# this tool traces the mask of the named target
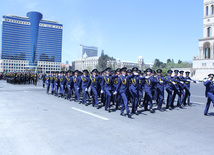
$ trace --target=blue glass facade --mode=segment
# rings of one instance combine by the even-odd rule
[[[29,61],[30,65],[36,65],[37,61],[61,62],[62,40],[62,31],[63,25],[52,21],[42,20],[42,14],[38,12],[30,12],[26,15],[30,18],[25,17],[9,16],[3,16],[2,23],[2,50],[1,57],[2,59],[23,60]]]

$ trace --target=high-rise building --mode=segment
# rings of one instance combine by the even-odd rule
[[[98,48],[97,47],[89,46],[80,45],[80,51],[81,57],[80,55],[81,59],[86,53],[87,57],[97,57],[98,55]]]
[[[48,68],[43,70],[52,70],[51,66],[60,65],[61,61],[62,45],[62,33],[63,25],[58,23],[59,22],[53,21],[43,20],[43,15],[38,12],[28,12],[27,17],[23,17],[10,15],[4,15],[2,19],[2,42],[1,59],[11,61],[13,60],[19,62],[18,60],[27,61],[29,65],[28,67],[40,66],[40,68],[47,66]],[[7,66],[1,64],[2,67],[7,68]],[[17,71],[10,68],[11,71]],[[37,65],[41,63],[43,65]],[[48,63],[46,66],[46,61]],[[57,68],[53,69],[54,70]]]
[[[194,56],[193,61],[193,67],[192,74],[194,79],[202,79],[208,75],[208,74],[213,72],[214,66],[214,30],[213,32],[214,24],[214,1],[212,0],[204,0],[204,7],[203,26],[203,38],[199,39],[199,56]]]

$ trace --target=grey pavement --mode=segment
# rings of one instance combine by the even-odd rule
[[[87,106],[45,94],[45,89],[43,89],[40,82],[38,86],[30,85],[16,85],[8,84],[4,81],[0,81],[0,155],[77,155],[97,155],[131,154],[135,155],[148,154],[156,155],[161,154],[187,154],[214,155],[213,143],[214,145],[214,109],[212,105],[209,112],[212,116],[206,117],[202,114],[207,100],[204,96],[204,88],[203,84],[191,84],[191,98],[192,106],[187,106],[183,109],[175,108],[174,110],[162,112],[156,111],[154,114],[138,109],[143,112],[138,116],[134,115],[132,119],[120,116],[120,111],[108,113],[103,108],[99,110],[91,106]]]

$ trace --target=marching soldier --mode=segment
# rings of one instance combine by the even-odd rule
[[[186,74],[184,85],[185,93],[184,101],[184,105],[186,105],[186,101],[187,99],[187,103],[190,107],[190,94],[191,96],[190,89],[190,83],[191,81],[195,83],[197,82],[193,80],[189,77],[190,72],[188,71],[184,73]]]
[[[145,98],[146,102],[145,100],[144,110],[148,110],[148,103],[149,105],[149,109],[151,113],[154,113],[152,101],[152,91],[154,80],[153,76],[151,74],[152,70],[149,68],[146,70],[147,74],[145,77],[145,83],[144,87],[145,91]]]
[[[51,93],[53,96],[54,92],[54,72],[51,72],[50,81]]]
[[[213,81],[214,74],[210,74],[208,75],[209,79],[204,83],[204,86],[206,87],[205,94],[206,98],[207,96],[207,103],[205,108],[204,113],[205,116],[209,116],[208,112],[210,105],[211,101],[212,102],[214,107],[214,93],[213,95],[214,91],[214,85],[212,81]]]
[[[118,79],[118,87],[116,88],[116,92],[118,92],[121,96],[123,102],[121,102],[122,104],[121,112],[120,115],[124,116],[124,110],[126,109],[127,114],[129,118],[131,118],[131,114],[129,110],[128,104],[127,93],[129,89],[127,88],[129,88],[129,84],[130,76],[127,76],[126,73],[126,71],[127,73],[126,68],[122,68],[121,71],[121,75]]]
[[[64,97],[65,93],[64,87],[65,83],[65,80],[64,71],[62,71],[60,72],[59,81],[60,95],[57,97]]]
[[[54,84],[55,92],[55,96],[58,96],[59,82],[59,72],[57,71],[54,77]]]
[[[90,80],[88,74],[89,73],[88,70],[83,70],[83,75],[81,77],[80,83],[82,83],[78,85],[81,85],[83,93],[83,96],[82,103],[86,105],[87,106],[86,100],[89,98],[88,87],[89,89]],[[94,104],[91,105],[94,106]]]
[[[77,70],[74,71],[73,82],[74,86],[75,96],[74,101],[78,102],[80,99],[79,90],[80,92],[79,87],[80,83],[80,79],[78,73],[79,75],[79,71]]]
[[[162,106],[164,98],[164,89],[165,79],[166,78],[162,77],[162,71],[163,70],[159,69],[157,71],[157,75],[158,76],[154,77],[154,79],[156,83],[157,96],[157,100],[158,110],[162,112],[163,110],[162,111]]]
[[[167,95],[168,93],[167,98],[166,109],[172,110],[173,106],[172,107],[173,94],[172,96],[173,90],[174,87],[172,81],[173,83],[173,80],[172,75],[171,77],[173,71],[172,70],[168,70],[167,73],[168,74],[165,78],[165,83],[166,89]]]
[[[50,77],[49,73],[51,72],[47,71],[46,80],[46,93],[49,94],[50,82]]]
[[[171,106],[174,107],[174,102],[176,95],[178,95],[178,99],[177,104],[178,107],[182,108],[181,95],[181,93],[179,87],[180,81],[178,75],[179,70],[178,72],[178,70],[174,70],[174,74],[175,74],[173,78],[173,82],[172,82],[174,85],[174,91],[172,101]]]

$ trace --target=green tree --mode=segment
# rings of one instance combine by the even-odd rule
[[[171,63],[172,62],[171,59],[167,59],[167,63]]]
[[[107,61],[112,60],[116,60],[112,57],[108,57],[110,56],[104,54],[104,53],[103,51],[100,57],[99,56],[98,62],[97,69],[101,71],[107,68]]]
[[[178,63],[179,64],[183,63],[182,62],[179,58]]]

